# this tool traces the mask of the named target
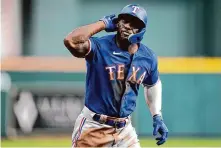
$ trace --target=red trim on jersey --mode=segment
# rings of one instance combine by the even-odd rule
[[[76,135],[73,139],[72,142],[72,146],[75,147],[76,146],[76,142],[79,138],[82,130],[82,128],[86,120],[86,119],[84,116],[83,119],[82,118],[80,126]]]

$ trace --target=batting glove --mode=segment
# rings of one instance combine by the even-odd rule
[[[166,142],[168,135],[168,129],[165,124],[161,116],[159,115],[155,115],[153,118],[153,129],[154,127],[153,134],[155,136],[157,136],[158,131],[160,133],[160,137],[158,137],[156,138],[157,142],[156,144],[159,145],[161,145]]]
[[[108,32],[112,32],[116,31],[117,28],[116,27],[115,20],[118,18],[114,15],[116,14],[111,14],[113,15],[105,16],[101,19],[99,20],[104,22],[106,27],[105,26],[105,31]]]

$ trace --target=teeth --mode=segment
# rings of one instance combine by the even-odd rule
[[[124,36],[129,36],[130,34],[126,32],[122,34],[126,35]]]

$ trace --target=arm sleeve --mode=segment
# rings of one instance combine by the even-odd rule
[[[89,43],[89,48],[88,52],[85,57],[86,61],[92,61],[96,55],[97,51],[99,47],[99,41],[97,37],[91,37],[91,39],[90,37],[88,41]]]
[[[153,116],[157,114],[162,116],[161,110],[162,104],[162,84],[160,80],[158,80],[154,86],[150,87],[146,86],[145,88],[144,86],[144,94],[146,102],[150,110],[152,116]]]
[[[145,79],[144,78],[143,85],[146,86],[152,86],[157,82],[159,78],[158,65],[157,57],[154,55],[152,61],[151,67],[148,73],[149,73]]]

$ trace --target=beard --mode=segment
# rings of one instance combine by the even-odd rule
[[[129,35],[119,32],[117,32],[117,36],[118,40],[122,41],[120,42],[126,42],[130,40],[128,40],[129,36]]]
[[[125,33],[120,33],[118,30],[116,37],[117,40],[119,44],[121,49],[126,50],[127,50],[128,46],[131,44],[128,39],[129,36],[124,34]]]
[[[131,34],[125,31],[120,31],[122,32],[118,32],[120,33],[120,37],[124,40],[126,40],[127,38],[127,41],[129,37]]]
[[[131,32],[123,28],[119,28],[117,33],[118,37],[120,40],[125,41],[127,40],[128,41],[129,36],[133,34],[134,33],[129,33]]]

